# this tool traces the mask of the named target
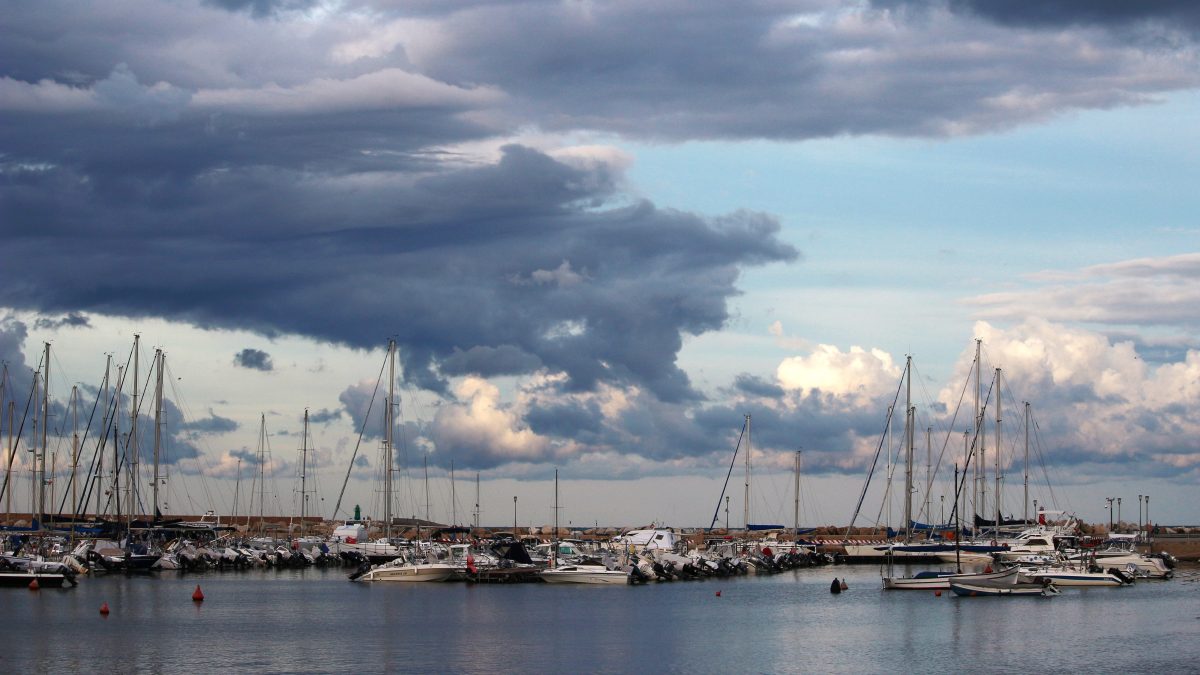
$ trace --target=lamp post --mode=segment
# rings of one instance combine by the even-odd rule
[[[1142,514],[1142,507],[1143,495],[1138,494],[1139,504],[1138,529],[1137,539],[1135,540],[1140,543],[1143,537],[1142,525],[1143,521]]]
[[[514,495],[514,523],[513,530],[514,538],[517,534],[517,507],[518,497]]]
[[[1121,515],[1121,506],[1122,498],[1118,496],[1117,501],[1117,524],[1119,528],[1122,522]]]
[[[1113,514],[1112,505],[1116,498],[1110,497],[1106,497],[1106,508],[1109,513],[1109,521],[1108,532],[1111,533],[1113,528]]]

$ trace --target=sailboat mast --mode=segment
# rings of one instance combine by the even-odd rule
[[[308,427],[309,419],[307,407],[304,414],[301,469],[300,524],[300,534],[302,539],[305,535],[305,523],[307,494],[306,487],[307,453]]]
[[[78,471],[79,448],[78,419],[78,386],[74,385],[72,389],[71,399],[72,403],[72,454],[71,477],[71,498],[73,521],[82,510],[78,503],[77,475]],[[72,525],[72,538],[75,531],[74,525]]]
[[[998,534],[1001,523],[1001,454],[1002,424],[1001,371],[1000,367],[995,369],[996,391],[995,445],[994,458],[995,468],[995,488],[994,492],[995,510],[995,525]]]
[[[12,508],[11,504],[13,488],[11,477],[13,455],[16,451],[14,444],[13,428],[15,413],[15,401],[10,401],[8,407],[8,441],[7,445],[9,454],[6,471],[6,525],[11,519]]]
[[[42,412],[42,450],[40,459],[41,473],[41,479],[39,483],[39,500],[38,505],[39,523],[44,526],[45,510],[45,494],[48,481],[46,470],[46,466],[48,450],[48,429],[50,413],[49,404],[50,358],[50,343],[46,341],[44,345],[45,351],[44,355],[43,384],[42,393],[43,397]]]
[[[912,358],[910,354],[906,359],[906,402],[905,445],[905,509],[904,513],[905,519],[904,523],[905,541],[910,541],[912,537],[912,500],[913,480],[912,476],[913,468],[913,443],[914,409],[911,403]]]
[[[118,379],[114,402],[114,412],[112,417],[113,429],[113,481],[112,500],[115,516],[118,522],[121,518],[120,471],[122,463],[120,457],[120,438],[119,425],[121,413],[121,401],[124,383],[124,365],[118,365]]]
[[[1030,406],[1029,402],[1025,402],[1024,406],[1025,410],[1025,436],[1024,459],[1024,491],[1023,514],[1023,518],[1028,524],[1029,516],[1029,478],[1028,466],[1029,458]]]
[[[238,460],[235,484],[235,493],[233,503],[233,511],[231,515],[231,523],[236,521],[240,495],[241,468],[242,460],[239,456]]]
[[[424,481],[425,505],[425,520],[432,522],[430,516],[429,488],[428,479],[428,468],[427,455],[425,455],[423,459]]]
[[[457,527],[456,496],[456,484],[454,470],[454,461],[451,459],[450,466],[451,500],[452,512],[452,516],[450,525],[453,527]]]
[[[96,494],[96,510],[94,516],[98,521],[102,512],[102,496],[103,490],[99,487],[103,481],[103,457],[104,443],[107,438],[107,423],[100,434],[101,438],[97,452],[97,467],[93,484]],[[104,422],[110,421],[108,409],[110,380],[112,357],[110,353],[106,357],[106,364],[103,391],[105,405]]]
[[[387,540],[391,538],[393,494],[393,463],[395,399],[395,367],[396,343],[394,339],[389,339],[388,347],[389,355],[389,391],[385,417],[386,430],[384,453],[384,535]]]
[[[33,375],[31,390],[34,417],[33,424],[33,439],[32,447],[27,448],[30,455],[30,476],[29,511],[31,518],[37,514],[37,490],[38,482],[37,475],[38,465],[37,456],[38,448],[37,433],[40,422],[40,398],[39,393],[41,385],[41,376],[39,368]]]
[[[800,493],[800,479],[801,457],[801,450],[797,450],[795,455],[794,480],[794,492],[795,496],[794,505],[794,531],[798,533],[799,529]]]
[[[156,349],[155,358],[156,362],[155,417],[155,428],[153,458],[153,481],[152,486],[153,518],[157,521],[160,515],[159,502],[160,478],[159,474],[163,418],[163,394],[165,354],[160,349]],[[240,476],[240,459],[239,461],[239,478]],[[236,496],[235,498],[235,513],[236,511]]]
[[[133,381],[130,440],[129,444],[131,465],[129,503],[129,513],[131,520],[135,509],[139,506],[138,491],[140,479],[139,471],[140,449],[138,443],[139,392],[139,373],[140,335],[135,334],[133,360]]]
[[[480,477],[477,471],[476,480],[476,492],[474,525],[477,530],[480,526]]]
[[[976,339],[975,366],[975,435],[978,445],[976,452],[980,453],[982,458],[982,417],[983,413],[981,405],[981,339]],[[973,464],[973,487],[972,492],[973,514],[978,515],[983,507],[982,501],[982,484],[980,472],[981,460]]]
[[[551,567],[558,567],[559,532],[558,513],[559,508],[558,489],[558,470],[556,467],[555,471],[554,494],[554,545],[551,563]]]
[[[744,512],[744,523],[746,531],[749,532],[750,528],[750,512],[751,494],[750,490],[752,445],[751,447],[751,415],[746,413],[745,418],[746,422],[747,444],[747,448],[745,460]]]
[[[259,470],[259,533],[262,534],[264,530],[265,472],[265,413],[260,413],[260,429],[258,454]]]
[[[933,521],[931,511],[931,503],[930,505],[932,486],[931,441],[932,427],[927,427],[926,434],[927,455],[925,501],[924,508],[925,518],[929,521]]]
[[[955,490],[955,508],[960,518],[966,507],[967,499],[965,490],[961,490],[958,485],[956,479]],[[970,431],[965,429],[963,433],[964,446],[963,482],[966,483],[967,463],[971,455],[970,442]],[[956,537],[962,536],[962,531],[960,527],[956,532]],[[974,485],[972,485],[972,494],[974,491]],[[956,474],[957,472],[957,463],[956,465]]]

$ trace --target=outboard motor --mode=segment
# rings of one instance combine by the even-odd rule
[[[349,580],[353,581],[359,578],[368,572],[369,572],[372,567],[370,562],[364,560],[359,566],[356,571],[349,576]]]
[[[1163,561],[1167,568],[1171,570],[1175,569],[1177,562],[1176,557],[1166,551],[1162,551],[1157,556]]]
[[[649,576],[637,566],[635,565],[631,567],[629,574],[629,584],[641,584],[645,583],[649,580]]]
[[[1106,572],[1120,579],[1123,584],[1132,584],[1136,579],[1135,577],[1124,571],[1114,568],[1109,568]]]

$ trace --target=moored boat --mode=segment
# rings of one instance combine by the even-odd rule
[[[938,590],[949,589],[952,582],[966,583],[984,581],[1013,584],[1017,582],[1019,570],[1015,566],[1000,571],[964,574],[952,571],[923,571],[911,577],[885,577],[883,581],[885,589],[894,590]]]
[[[949,582],[950,590],[956,595],[962,597],[995,597],[1018,596],[1043,596],[1047,597],[1060,594],[1058,590],[1051,582],[1039,583],[997,581],[993,580],[961,581],[952,580]]]
[[[553,583],[597,584],[604,585],[623,585],[631,583],[631,578],[628,572],[610,569],[603,565],[573,564],[543,570],[538,574],[544,582]]]

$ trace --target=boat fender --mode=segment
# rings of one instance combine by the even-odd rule
[[[840,581],[835,577],[830,586],[830,592],[833,594],[840,594],[842,590]]]
[[[840,590],[844,591],[848,589],[848,585],[844,578],[840,581]]]

